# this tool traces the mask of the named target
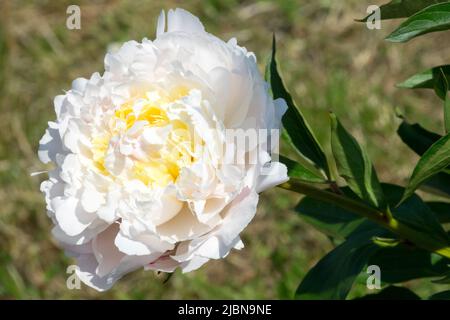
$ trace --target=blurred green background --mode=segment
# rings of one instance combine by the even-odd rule
[[[175,1],[165,0],[133,1],[23,1],[0,1],[0,281],[0,299],[68,298],[169,299],[179,298],[242,299],[291,299],[298,284],[307,272],[333,245],[326,237],[301,220],[291,209],[300,197],[279,189],[263,193],[256,218],[242,234],[246,249],[232,252],[225,260],[212,261],[196,272],[185,274],[178,272],[165,284],[162,277],[150,272],[138,271],[125,277],[106,293],[99,293],[85,286],[78,290],[67,290],[66,285],[66,268],[71,262],[50,237],[51,222],[46,216],[43,198],[38,189],[43,176],[30,177],[30,173],[44,169],[36,157],[38,142],[49,121],[55,118],[52,103],[53,97],[70,88],[72,79],[80,76],[89,77],[91,73],[103,70],[103,58],[109,44],[128,40],[154,37],[156,19],[161,9],[183,7],[201,18],[208,31],[225,40],[235,36],[239,43],[257,54],[261,69],[270,53],[272,32],[277,32],[280,66],[287,85],[324,146],[328,147],[329,125],[327,111],[334,110],[348,128],[368,150],[383,181],[402,183],[408,176],[418,158],[394,135],[399,122],[395,115],[395,108],[399,108],[409,120],[422,122],[428,129],[441,131],[441,102],[429,91],[407,91],[395,88],[396,83],[423,69],[444,63],[450,55],[450,48],[444,34],[434,34],[400,45],[386,42],[382,39],[397,25],[398,21],[382,22],[382,30],[370,30],[353,19],[365,16],[367,5],[387,2],[371,0],[315,0],[254,1],[240,0]],[[81,6],[81,30],[67,30],[66,25],[66,9],[71,3]],[[426,296],[435,290],[427,280],[407,283],[421,295]],[[350,296],[354,297],[365,293],[365,278],[363,273]]]

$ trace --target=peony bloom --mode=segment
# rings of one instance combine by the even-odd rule
[[[42,162],[53,164],[54,168],[40,187],[46,198],[48,214],[54,223],[53,235],[70,256],[76,259],[78,276],[86,284],[98,290],[108,290],[121,276],[138,268],[172,272],[178,267],[184,272],[195,270],[208,261],[225,257],[232,248],[241,249],[243,245],[239,235],[255,215],[259,192],[288,180],[285,165],[271,160],[282,116],[286,109],[284,99],[273,100],[257,68],[255,55],[236,44],[235,38],[225,42],[206,32],[199,19],[182,9],[176,9],[160,15],[155,40],[131,41],[125,43],[114,53],[108,53],[105,58],[105,73],[94,73],[89,79],[79,78],[72,82],[72,89],[54,99],[56,121],[51,122],[40,142],[39,155]],[[229,138],[229,132],[249,132],[253,131],[266,138],[243,144]]]

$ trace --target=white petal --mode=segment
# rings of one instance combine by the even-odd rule
[[[193,15],[189,12],[183,9],[178,8],[174,10],[169,10],[168,15],[167,28],[167,32],[173,32],[180,31],[190,33],[204,33],[205,31],[203,25],[197,17]]]
[[[214,230],[203,236],[190,241],[183,242],[178,245],[175,255],[170,256],[175,260],[181,262],[189,261],[196,256],[200,256],[211,259],[218,259],[226,257],[233,247],[241,248],[241,241],[239,236],[240,232],[244,229],[253,218],[255,214],[258,201],[258,194],[250,189],[245,188],[223,213],[225,217],[221,225],[217,226]]]
[[[174,272],[177,267],[180,266],[180,263],[174,260],[168,256],[163,256],[150,263],[143,268],[146,270],[155,270],[165,272]]]
[[[80,78],[75,79],[72,83],[72,90],[76,91],[80,93],[83,93],[85,89],[88,82],[88,80],[80,77]]]
[[[52,206],[55,211],[55,216],[58,223],[61,228],[66,234],[70,236],[74,236],[78,235],[84,231],[88,227],[89,223],[83,223],[78,217],[79,211],[83,210],[79,205],[79,200],[75,198],[67,198],[57,197],[52,200]]]
[[[59,153],[63,153],[61,138],[59,134],[59,131],[56,123],[49,122],[49,127],[46,131],[44,135],[39,142],[39,146],[38,157],[43,163],[56,162],[56,155]]]
[[[234,249],[239,250],[243,249],[244,248],[244,244],[240,238],[239,238],[234,247]]]
[[[63,243],[61,245],[67,255],[71,257],[78,257],[79,255],[86,254],[91,254],[93,253],[92,246],[92,242],[90,241],[88,242],[80,245],[76,245]]]
[[[86,186],[85,187],[81,196],[81,203],[84,209],[88,212],[95,212],[105,203],[104,194],[98,192],[94,187],[90,187]]]
[[[163,253],[169,250],[173,249],[173,245],[162,241],[157,237],[153,235],[143,234],[139,235],[136,239],[132,239],[128,237],[121,232],[119,232],[114,240],[115,244],[120,251],[128,255],[139,255],[137,256],[147,255],[159,252],[159,253]]]
[[[226,215],[222,224],[218,228],[218,230],[211,233],[211,237],[196,250],[195,254],[208,258],[217,259],[225,257],[234,246],[238,245],[240,232],[245,229],[248,224],[253,218],[256,212],[256,208],[258,201],[258,194],[248,189],[244,189],[242,193],[231,203],[228,209],[224,214]]]
[[[196,250],[195,254],[200,256],[207,257],[214,259],[219,259],[224,255],[223,251],[221,254],[221,243],[219,238],[215,236],[208,238],[200,247],[200,248]]]
[[[256,192],[260,193],[261,192],[268,189],[285,182],[289,180],[287,173],[287,167],[283,164],[279,162],[271,162],[268,167],[264,168],[263,174],[259,176],[256,185]]]
[[[79,234],[75,236],[70,236],[64,231],[63,231],[59,225],[55,225],[52,229],[51,233],[52,233],[53,237],[60,242],[65,244],[76,245],[81,245],[86,243],[90,241],[96,234],[97,233],[92,233],[84,232]],[[88,230],[90,229],[85,229]]]
[[[165,29],[165,14],[164,10],[161,10],[161,12],[158,18],[157,25],[156,37],[158,37],[164,33]]]
[[[195,257],[188,261],[181,264],[181,268],[183,273],[191,272],[192,271],[196,270],[202,266],[204,264],[210,260],[207,258],[196,256]]]
[[[77,260],[78,269],[76,272],[81,281],[87,285],[99,291],[104,291],[110,289],[116,281],[126,274],[146,265],[155,260],[159,257],[159,255],[141,256],[142,257],[130,256],[125,256],[117,267],[105,276],[101,277],[95,272],[98,266],[97,260],[93,254],[87,254],[85,255],[80,255]]]
[[[121,260],[125,255],[121,252],[118,249],[115,245],[114,241],[119,229],[119,226],[116,222],[107,229],[101,233],[93,240],[92,244],[93,252],[97,260],[98,264],[97,268],[96,273],[101,277],[107,274],[117,267]]]
[[[288,108],[287,104],[285,100],[281,98],[277,98],[279,99],[274,100],[275,112],[275,120],[279,125],[281,122],[282,116],[284,115]]]
[[[185,205],[176,216],[167,222],[157,227],[157,231],[160,236],[164,239],[168,241],[175,242],[182,241],[198,237],[205,233],[211,229],[210,227],[204,224],[200,223],[194,215],[186,205]]]
[[[97,212],[97,216],[101,219],[109,223],[110,223],[114,222],[117,218],[117,212],[118,202],[120,198],[121,195],[121,191],[117,188],[111,188],[108,193],[106,198],[106,205],[102,206]]]

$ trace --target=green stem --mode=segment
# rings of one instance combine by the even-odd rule
[[[366,218],[393,232],[401,238],[406,239],[413,243],[417,246],[450,259],[450,248],[448,244],[444,244],[423,233],[417,231],[402,223],[391,215],[378,210],[363,203],[349,198],[345,196],[320,189],[295,179],[290,179],[289,181],[280,185],[281,188],[309,196],[315,199],[333,204]]]

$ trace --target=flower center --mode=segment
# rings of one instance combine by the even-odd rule
[[[127,178],[137,179],[152,188],[157,187],[163,187],[177,179],[181,168],[191,165],[194,160],[194,143],[189,124],[170,112],[167,107],[172,103],[188,94],[188,90],[183,87],[179,87],[167,94],[162,95],[156,91],[147,92],[144,97],[132,99],[121,105],[114,113],[109,122],[108,129],[103,133],[92,138],[93,165],[101,174],[117,178],[117,173],[113,174],[108,165],[108,157],[125,157],[131,165],[124,174]]]

